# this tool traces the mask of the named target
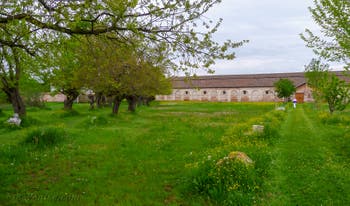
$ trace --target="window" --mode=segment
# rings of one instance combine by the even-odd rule
[[[222,94],[225,95],[226,93],[226,91],[223,91]]]
[[[207,91],[203,91],[203,94],[206,95],[207,93]]]
[[[269,93],[268,89],[266,92],[265,90],[265,94],[269,94]]]
[[[190,93],[187,91],[185,91],[185,94],[188,95]]]
[[[246,89],[245,91],[244,89],[243,94],[246,95],[247,93]]]

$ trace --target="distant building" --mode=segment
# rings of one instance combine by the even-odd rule
[[[282,101],[276,96],[275,92],[274,83],[283,78],[291,80],[294,84],[296,88],[296,93],[292,96],[295,97],[299,103],[313,101],[311,89],[307,86],[305,77],[303,72],[298,72],[296,73],[282,73],[260,74],[238,75],[226,75],[204,76],[200,76],[189,80],[184,77],[176,77],[172,80],[173,86],[172,94],[168,95],[157,95],[155,100],[168,101],[201,101],[224,102],[267,102]],[[343,76],[341,72],[334,72],[339,76]]]

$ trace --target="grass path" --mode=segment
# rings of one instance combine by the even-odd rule
[[[350,171],[347,160],[350,157],[346,157],[337,155],[337,149],[333,139],[343,137],[340,131],[335,128],[318,123],[312,113],[307,112],[302,106],[289,112],[287,119],[282,128],[281,140],[277,143],[274,152],[274,159],[271,171],[272,178],[269,182],[268,202],[267,205],[350,205],[350,196],[347,192],[350,191]]]

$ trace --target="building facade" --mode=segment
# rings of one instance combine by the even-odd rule
[[[157,95],[155,99],[162,101],[202,101],[225,102],[266,102],[283,101],[278,98],[275,92],[274,83],[283,78],[286,79],[290,79],[296,87],[296,91],[292,98],[297,98],[298,102],[309,102],[313,101],[311,89],[307,86],[303,71],[297,73],[283,73],[263,74],[241,75],[227,75],[205,76],[200,76],[192,79],[188,79],[184,77],[176,77],[172,79],[173,87],[172,94],[168,95]]]

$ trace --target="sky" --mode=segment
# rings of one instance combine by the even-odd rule
[[[305,46],[305,42],[301,39],[299,34],[304,32],[306,27],[315,33],[319,33],[320,29],[314,22],[307,7],[314,5],[312,0],[223,0],[222,2],[211,9],[204,17],[215,21],[223,17],[223,22],[214,37],[216,41],[221,42],[227,39],[234,41],[249,40],[249,43],[235,50],[236,56],[235,60],[223,61],[219,61],[210,68],[215,69],[215,74],[243,74],[266,73],[291,72],[297,72],[304,71],[304,66],[308,64],[315,56],[311,49]],[[197,75],[205,75],[206,71],[197,71]]]

